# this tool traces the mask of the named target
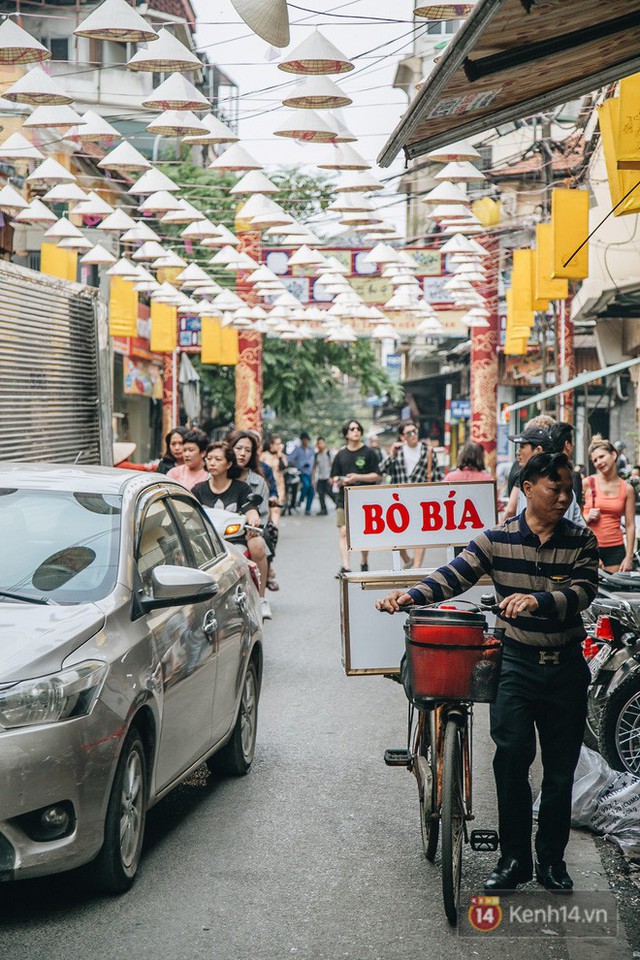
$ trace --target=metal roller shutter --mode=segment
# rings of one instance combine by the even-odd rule
[[[98,370],[97,299],[87,288],[6,263],[0,263],[0,460],[101,463],[100,395]]]

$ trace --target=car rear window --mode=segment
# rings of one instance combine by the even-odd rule
[[[0,553],[0,590],[31,597],[47,597],[62,603],[75,603],[101,599],[114,589],[117,574],[122,498],[116,495],[103,495],[94,493],[0,488],[0,529],[3,535],[4,548]]]

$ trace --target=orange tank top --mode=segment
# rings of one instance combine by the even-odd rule
[[[617,495],[611,496],[604,496],[600,488],[597,478],[592,475],[587,478],[584,512],[585,516],[591,508],[600,509],[600,515],[598,520],[589,522],[588,526],[594,533],[600,547],[618,546],[624,544],[621,522],[625,512],[627,485],[625,481],[620,479]]]

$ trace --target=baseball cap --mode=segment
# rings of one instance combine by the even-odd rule
[[[545,451],[550,450],[552,445],[551,438],[548,431],[541,427],[528,427],[520,435],[509,436],[509,439],[515,443],[528,443],[535,447],[540,445]]]

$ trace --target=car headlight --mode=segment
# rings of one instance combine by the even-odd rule
[[[101,689],[108,670],[108,664],[98,661],[86,661],[54,674],[21,682],[0,692],[0,726],[6,728],[53,723],[79,716],[88,715]]]

